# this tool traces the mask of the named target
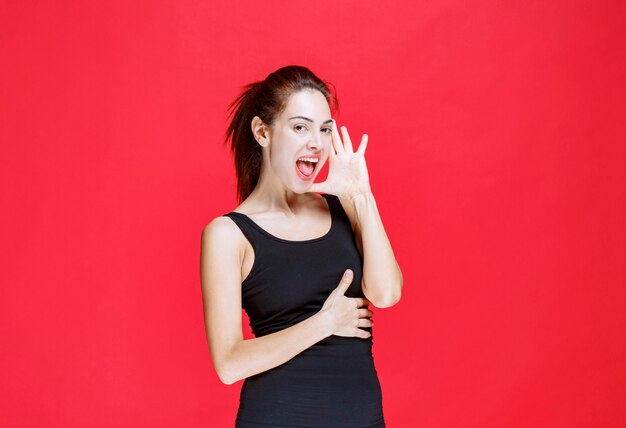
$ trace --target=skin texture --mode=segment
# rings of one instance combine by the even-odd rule
[[[366,338],[371,334],[359,327],[373,326],[371,304],[380,308],[394,305],[401,297],[402,275],[383,227],[370,186],[364,155],[368,137],[364,135],[356,153],[345,127],[341,127],[342,139],[334,121],[330,121],[330,109],[324,95],[315,90],[304,90],[291,95],[285,108],[271,125],[255,116],[250,127],[263,152],[263,164],[259,181],[253,192],[234,210],[249,216],[261,227],[273,235],[286,240],[308,240],[324,235],[330,228],[330,214],[325,200],[315,192],[330,193],[338,196],[351,222],[359,249],[364,259],[362,287],[366,298],[348,298],[344,294],[352,280],[352,272],[348,268],[334,291],[330,294],[319,312],[296,325],[262,337],[244,340],[242,329],[241,284],[250,271],[254,260],[254,253],[250,244],[235,224],[227,217],[217,217],[203,229],[201,247],[201,277],[206,331],[213,364],[221,381],[229,384],[280,365],[329,335]],[[325,162],[329,161],[329,173],[326,182],[314,184],[314,179],[304,180],[298,176],[295,165],[298,158],[310,155],[319,156],[320,160],[314,172],[315,177]],[[290,119],[295,116],[302,116],[312,120]]]

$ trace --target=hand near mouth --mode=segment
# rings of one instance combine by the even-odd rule
[[[346,127],[342,125],[341,130],[343,137],[343,142],[340,137],[336,123],[333,119],[332,133],[332,146],[329,157],[329,170],[327,178],[323,183],[315,183],[311,186],[310,191],[333,194],[340,197],[352,200],[357,196],[371,191],[369,183],[369,178],[366,164],[364,156],[368,140],[368,134],[363,134],[358,150],[354,152],[350,138]]]

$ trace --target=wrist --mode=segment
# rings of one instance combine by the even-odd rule
[[[357,214],[362,211],[367,209],[370,205],[375,205],[375,200],[372,192],[373,191],[370,190],[357,194],[353,196],[349,199],[351,204],[355,210]]]
[[[371,195],[372,195],[371,189],[368,189],[368,190],[361,192],[358,193],[350,196],[349,199],[351,202],[355,203],[360,199],[366,198]]]
[[[322,309],[313,316],[316,317],[316,322],[320,331],[323,333],[324,337],[328,337],[333,335],[335,330],[334,320],[331,313],[326,309]]]

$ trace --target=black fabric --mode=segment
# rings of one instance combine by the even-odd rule
[[[287,427],[327,427],[374,428],[385,427],[382,406],[382,392],[372,356],[373,338],[343,337],[333,335],[322,340],[280,366],[244,379],[236,421],[236,428]],[[281,239],[268,233],[247,216],[233,211],[225,215],[233,220],[252,245],[255,257],[251,271],[242,284],[242,305],[250,319],[250,325],[255,336],[260,337],[287,328],[317,313],[330,293],[337,287],[345,269],[350,268],[354,273],[353,281],[344,295],[351,297],[364,297],[361,286],[362,272],[362,259],[356,247],[354,236],[349,220],[337,196],[325,194],[332,218],[331,228],[325,236],[305,241],[293,241]],[[372,327],[362,329],[372,332]]]

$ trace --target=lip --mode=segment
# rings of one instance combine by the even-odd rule
[[[300,178],[305,181],[309,181],[313,179],[316,174],[317,170],[317,168],[321,159],[320,155],[318,154],[306,154],[306,155],[299,156],[297,160],[298,160],[302,158],[310,157],[311,158],[315,158],[319,161],[318,162],[314,164],[314,169],[311,175],[307,176],[301,173],[297,166],[297,161],[294,165],[296,172],[299,177]]]

